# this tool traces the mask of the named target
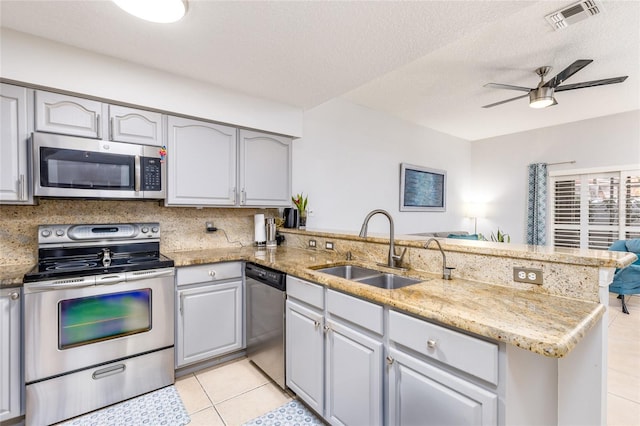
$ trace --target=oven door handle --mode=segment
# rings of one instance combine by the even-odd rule
[[[114,275],[110,275],[100,276],[96,277],[96,285],[111,285],[121,283],[126,281],[126,276],[123,274],[112,274]]]

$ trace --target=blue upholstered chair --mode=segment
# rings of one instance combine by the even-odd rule
[[[631,294],[640,294],[640,239],[631,239],[629,240],[620,240],[613,243],[608,249],[612,251],[617,251],[632,252],[638,256],[638,259],[632,264],[623,269],[616,269],[613,280],[609,287],[609,291],[613,293],[617,293],[622,302],[622,312],[629,314],[625,301],[624,296]]]

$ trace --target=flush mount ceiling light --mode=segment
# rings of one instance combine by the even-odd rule
[[[170,23],[178,21],[185,15],[187,8],[186,0],[111,0],[118,6],[125,11],[137,17],[151,22],[160,23]]]

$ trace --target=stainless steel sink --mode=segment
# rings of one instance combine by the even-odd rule
[[[379,288],[392,289],[397,289],[423,281],[424,280],[400,276],[389,273],[383,273],[378,275],[358,280],[358,282],[365,284],[371,285]]]
[[[326,273],[335,276],[351,280],[357,280],[363,278],[370,277],[376,275],[378,275],[382,272],[375,270],[371,269],[357,266],[353,265],[342,265],[338,266],[316,269],[320,272]]]
[[[365,284],[380,288],[389,289],[396,289],[424,281],[424,279],[419,279],[411,278],[384,272],[378,270],[352,265],[340,265],[331,267],[317,268],[316,270],[323,273]]]

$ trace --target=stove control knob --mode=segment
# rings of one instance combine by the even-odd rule
[[[59,229],[55,231],[55,235],[59,237],[64,236],[64,230],[60,229]]]
[[[151,229],[153,233],[157,233],[159,232],[159,228],[157,227],[152,227],[152,229]]]
[[[50,230],[46,229],[41,232],[41,235],[46,238],[47,237],[51,236],[51,234],[52,234]]]
[[[142,227],[141,231],[142,233],[146,233],[150,230],[146,227]]]

